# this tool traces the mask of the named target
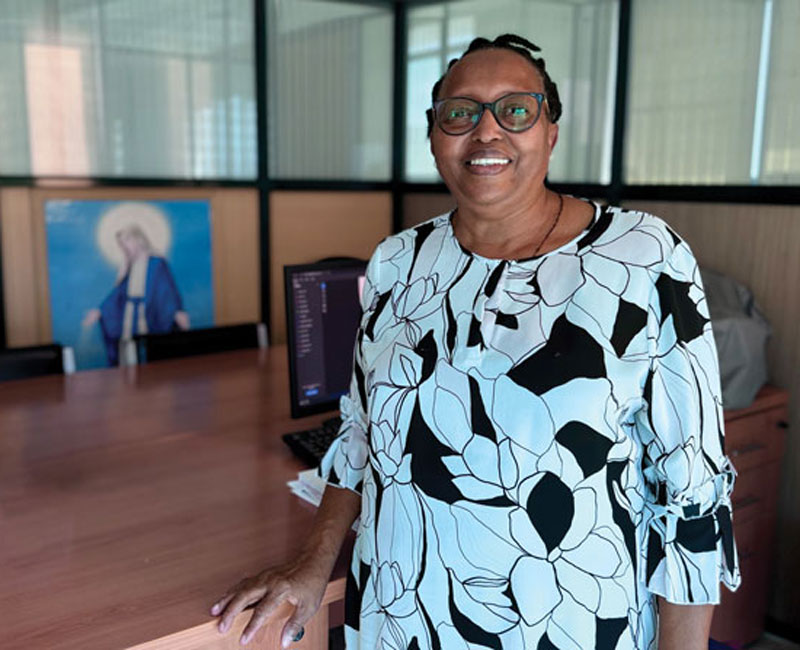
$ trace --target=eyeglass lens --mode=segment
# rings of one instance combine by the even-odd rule
[[[526,94],[511,94],[497,100],[490,108],[501,126],[512,132],[517,132],[525,130],[533,126],[539,116],[540,110],[540,102],[537,96]],[[439,125],[445,133],[456,135],[465,133],[475,128],[481,117],[483,107],[481,103],[467,98],[451,98],[444,100],[437,105],[436,112],[437,120]]]

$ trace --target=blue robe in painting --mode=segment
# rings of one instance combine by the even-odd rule
[[[129,275],[125,276],[114,288],[100,305],[101,317],[100,322],[110,366],[116,366],[119,362],[119,342],[122,335],[123,323],[126,304],[130,299],[136,302],[143,300],[148,333],[163,333],[171,331],[175,328],[175,313],[182,310],[182,300],[165,258],[151,255],[148,261],[144,298],[128,298],[128,287]],[[134,313],[133,324],[133,336],[141,332],[136,332],[137,322],[136,313]]]

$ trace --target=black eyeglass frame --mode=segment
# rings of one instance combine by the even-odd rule
[[[476,128],[480,122],[486,109],[488,108],[498,125],[505,130],[512,133],[521,133],[535,126],[541,116],[543,104],[547,102],[546,96],[539,92],[512,92],[500,97],[493,102],[480,102],[474,98],[461,96],[448,97],[435,101],[432,108],[427,109],[428,117],[446,134],[452,136],[458,136],[467,134]],[[516,130],[504,125],[497,115],[495,109],[498,103],[510,97],[520,95],[534,97],[537,101],[537,113],[531,124]],[[438,110],[444,103],[452,100],[467,100],[479,106],[480,110],[472,120],[472,125],[466,130],[454,133],[446,130],[440,122]]]

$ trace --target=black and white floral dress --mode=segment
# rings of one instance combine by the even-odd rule
[[[349,650],[464,649],[651,649],[656,647],[656,594],[674,603],[717,603],[722,582],[734,589],[740,580],[731,526],[733,470],[723,452],[723,426],[717,357],[697,264],[687,244],[657,216],[596,205],[593,221],[577,238],[552,252],[521,261],[488,259],[465,250],[455,238],[449,213],[382,241],[369,263],[350,394],[342,399],[343,427],[319,469],[328,482],[362,494],[362,512],[346,593],[346,637]]]

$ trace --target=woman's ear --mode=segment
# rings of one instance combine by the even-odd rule
[[[550,154],[552,154],[554,148],[558,140],[558,136],[559,128],[558,124],[554,123],[550,123],[549,126],[548,137],[548,141]]]
[[[438,170],[437,158],[436,157],[434,140],[433,133],[429,139],[429,146],[431,154],[433,158],[434,167]]]

